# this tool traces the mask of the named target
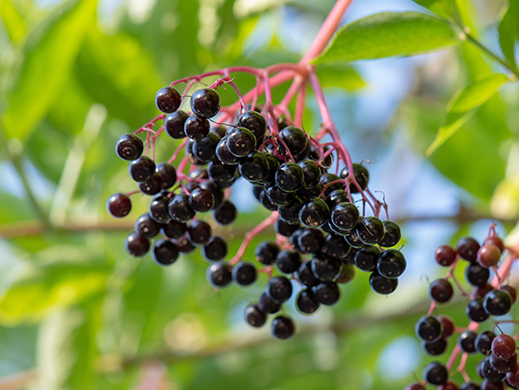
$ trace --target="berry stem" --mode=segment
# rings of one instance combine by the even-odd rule
[[[184,148],[186,145],[188,141],[188,138],[184,138],[182,142],[177,148],[170,159],[168,161],[169,164],[171,164],[175,161],[179,154]]]
[[[264,220],[253,229],[246,234],[242,243],[236,254],[228,263],[232,266],[241,261],[244,254],[246,250],[252,239],[268,227],[274,224],[278,217],[278,212],[274,210],[271,215]]]

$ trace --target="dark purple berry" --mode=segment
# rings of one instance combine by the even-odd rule
[[[216,155],[215,150],[220,141],[220,139],[217,134],[210,132],[206,137],[200,140],[194,141],[192,147],[192,151],[194,155],[198,160],[202,162],[207,163],[215,159]]]
[[[484,309],[483,304],[483,300],[480,298],[470,300],[466,308],[466,314],[468,318],[472,321],[480,323],[488,319],[489,315]]]
[[[184,127],[184,131],[187,136],[188,137],[193,140],[201,140],[205,138],[209,134],[210,130],[210,125],[209,121],[205,118],[195,115],[191,115],[185,122]]]
[[[301,256],[297,252],[285,251],[280,251],[276,258],[276,264],[278,268],[281,272],[286,274],[290,274],[297,271],[301,264]]]
[[[483,267],[477,263],[470,263],[466,268],[465,272],[465,276],[468,282],[474,286],[480,287],[486,285],[488,281],[490,275],[490,271],[486,268]]]
[[[473,262],[477,259],[477,253],[480,247],[479,243],[471,237],[464,237],[458,241],[456,250],[460,257],[468,261]]]
[[[324,282],[319,284],[313,288],[314,294],[317,301],[324,305],[333,305],[339,301],[340,295],[340,291],[336,283],[332,282]]]
[[[261,138],[265,133],[267,125],[265,118],[259,113],[255,111],[245,111],[238,119],[238,126],[245,128],[249,130],[254,134],[257,139]]]
[[[174,242],[180,253],[190,253],[196,248],[194,244],[184,235],[184,236],[178,238],[174,240]]]
[[[228,286],[232,280],[232,267],[228,264],[221,262],[210,265],[207,270],[207,278],[210,283],[215,287],[219,288]]]
[[[191,193],[189,197],[189,203],[192,209],[196,212],[206,212],[212,209],[214,205],[215,201],[213,194],[209,191],[201,188],[195,188]]]
[[[300,129],[296,127],[292,126],[288,126],[283,129],[279,132],[279,137],[288,148],[293,157],[294,156],[304,151],[307,145],[308,140],[304,132]],[[283,150],[284,148],[283,143],[279,142],[280,149]]]
[[[320,303],[316,299],[312,291],[308,289],[302,289],[298,294],[296,300],[296,307],[301,313],[306,314],[313,314],[320,308]]]
[[[484,355],[486,355],[490,354],[493,339],[496,337],[495,333],[491,331],[484,331],[477,336],[475,342],[475,347],[478,352]]]
[[[232,154],[238,157],[244,157],[248,155],[254,151],[256,147],[256,138],[253,133],[249,130],[242,127],[238,127],[232,132],[227,135],[227,141],[226,141],[228,149]]]
[[[128,253],[133,256],[138,257],[144,256],[148,252],[150,245],[150,243],[148,239],[141,236],[135,232],[131,232],[127,237],[125,241],[125,247]]]
[[[283,316],[278,316],[272,321],[271,328],[271,332],[274,338],[285,340],[290,338],[294,335],[295,331],[295,327],[293,321],[289,317]]]
[[[302,230],[297,239],[297,242],[299,250],[304,253],[315,253],[320,252],[323,248],[325,241],[324,237],[322,233],[319,229],[300,229]]]
[[[454,295],[454,291],[452,286],[450,282],[446,279],[439,278],[435,280],[430,284],[429,289],[429,294],[430,298],[436,302],[441,303],[446,303],[450,301]]]
[[[145,238],[152,238],[156,236],[159,232],[161,228],[161,224],[160,224],[155,221],[150,217],[149,213],[144,213],[136,220],[135,225],[135,231],[140,235]]]
[[[222,225],[227,225],[233,223],[237,216],[237,210],[233,203],[229,200],[225,200],[217,209],[213,210],[212,214],[216,222]]]
[[[316,278],[322,281],[331,281],[335,279],[338,275],[341,267],[341,263],[339,259],[333,258],[322,253],[316,253],[311,261],[311,268]]]
[[[154,172],[151,177],[151,178],[146,181],[147,182],[139,183],[139,190],[143,193],[147,195],[155,195],[159,193],[164,187],[163,185],[163,181],[162,177],[158,172]]]
[[[270,314],[273,314],[279,311],[281,306],[280,305],[269,298],[266,293],[264,293],[259,297],[258,307],[262,312]]]
[[[384,225],[381,220],[375,217],[366,217],[361,219],[357,225],[356,230],[358,236],[361,241],[365,244],[371,245],[380,242],[384,236],[385,232]]]
[[[131,161],[138,159],[142,154],[144,147],[142,140],[137,136],[133,134],[123,134],[118,140],[116,144],[116,153],[120,158],[124,160]]]
[[[392,279],[396,278],[403,274],[406,268],[406,261],[403,255],[400,251],[392,249],[386,249],[380,256],[377,263],[377,269],[379,274],[387,278]]]
[[[395,291],[398,285],[398,279],[389,279],[382,276],[375,271],[374,270],[370,276],[369,282],[371,287],[375,292],[379,294],[386,295],[390,294]]]
[[[274,226],[276,233],[281,235],[285,237],[289,237],[291,236],[293,232],[300,228],[300,224],[291,224],[287,222],[280,218],[278,218]]]
[[[362,190],[366,190],[369,182],[369,171],[362,165],[357,163],[353,163],[353,174],[357,182]],[[350,183],[350,193],[360,193],[359,189],[354,183]],[[349,170],[347,166],[341,171],[341,178],[347,178],[349,175]]]
[[[129,171],[130,175],[134,181],[139,182],[145,182],[149,180],[155,171],[156,167],[155,162],[150,158],[146,156],[141,156],[141,157],[131,162],[129,166]]]
[[[266,176],[268,170],[268,166],[267,159],[263,153],[256,151],[245,157],[241,160],[239,166],[239,171],[242,177],[246,180],[253,183],[259,181]]]
[[[298,165],[302,168],[303,172],[304,182],[304,186],[306,189],[310,189],[318,185],[320,181],[321,170],[315,161],[310,159],[299,161]]]
[[[169,214],[168,207],[169,199],[166,194],[159,193],[159,194],[155,196],[152,200],[150,204],[149,211],[150,217],[155,221],[159,223],[168,223],[171,218]]]
[[[427,354],[432,356],[436,356],[440,355],[444,353],[447,347],[447,341],[441,338],[439,340],[427,342],[428,341],[422,341],[422,347]]]
[[[178,258],[179,252],[177,248],[174,243],[168,240],[160,239],[154,243],[151,254],[153,259],[155,263],[161,266],[165,266],[173,264]]]
[[[456,259],[456,252],[451,246],[447,245],[443,245],[438,248],[435,253],[435,258],[438,264],[442,266],[447,267],[452,265]]]
[[[415,326],[415,332],[417,336],[421,339],[425,341],[434,341],[440,339],[442,335],[442,325],[440,321],[434,316],[422,316],[417,322]]]
[[[467,330],[461,333],[458,339],[458,344],[463,352],[470,353],[476,353],[475,342],[477,335],[475,332]]]
[[[303,262],[299,268],[298,272],[297,273],[298,280],[306,286],[308,287],[312,287],[318,285],[321,281],[316,277],[312,271],[311,266],[311,262]]]
[[[177,239],[181,237],[185,234],[187,230],[187,226],[185,223],[172,220],[167,223],[168,224],[163,224],[161,229],[161,233],[166,237],[172,239]]]
[[[197,244],[205,244],[210,238],[212,234],[212,230],[210,225],[207,222],[199,220],[195,220],[190,223],[187,229],[187,237],[192,243]]]
[[[368,272],[375,270],[380,254],[380,250],[375,246],[367,246],[369,247],[362,248],[357,251],[354,258],[355,264],[360,270]]]
[[[357,207],[351,203],[347,202],[343,202],[335,205],[331,211],[330,219],[333,225],[337,228],[344,232],[348,231],[354,228],[358,223],[360,219],[360,215],[359,211]]]
[[[271,278],[268,283],[266,287],[266,293],[271,300],[280,304],[284,302],[289,299],[293,291],[291,283],[286,277],[280,276],[276,276]]]
[[[167,115],[164,120],[164,127],[166,132],[171,138],[176,139],[181,139],[187,137],[184,131],[184,127],[186,120],[190,117],[187,113],[181,110],[178,110],[174,112]]]
[[[204,88],[196,91],[192,94],[190,104],[192,112],[201,117],[206,118],[211,118],[218,114],[220,110],[220,98],[218,93],[214,89],[208,88]]]
[[[245,319],[246,321],[250,326],[258,328],[263,326],[266,322],[267,317],[265,313],[259,309],[258,305],[256,304],[251,304],[246,307],[245,312]]]
[[[156,105],[159,110],[165,113],[171,113],[175,111],[181,106],[182,98],[180,94],[175,88],[171,87],[164,87],[159,90],[156,95],[155,100]]]
[[[278,187],[283,191],[288,192],[295,192],[304,185],[304,174],[303,170],[300,166],[295,163],[287,162],[280,165],[276,172],[275,177],[275,182]]]
[[[209,261],[219,261],[224,259],[227,254],[228,249],[226,241],[222,238],[217,236],[212,236],[214,237],[209,238],[202,248],[202,254],[205,259]]]
[[[428,382],[429,384],[438,386],[446,383],[448,379],[448,372],[446,368],[442,363],[438,362],[431,362],[424,368],[423,372],[423,376],[424,380]]]
[[[507,314],[510,310],[512,305],[512,301],[510,295],[506,291],[500,290],[492,290],[486,294],[483,304],[484,310],[489,314],[495,316],[499,316]]]
[[[170,201],[168,205],[168,210],[171,218],[179,222],[186,222],[190,220],[194,217],[196,213],[191,207],[189,203],[189,199],[188,195],[184,194],[178,194],[173,197]]]
[[[126,216],[130,213],[132,206],[131,200],[126,194],[120,193],[113,194],[108,200],[106,204],[108,212],[114,217],[118,218],[122,218]]]
[[[328,206],[325,201],[319,198],[315,197],[306,200],[303,204],[299,212],[299,219],[302,224],[308,227],[316,228],[321,226],[328,220],[329,214],[329,210]]]
[[[278,246],[275,242],[269,241],[263,241],[257,246],[255,250],[255,254],[256,260],[262,264],[266,265],[270,265],[276,262],[277,255],[279,254],[280,250]]]
[[[252,263],[241,261],[233,267],[232,275],[234,282],[240,286],[248,286],[252,284],[256,281],[257,276],[257,272],[255,267]]]
[[[401,237],[401,231],[399,226],[395,222],[389,221],[385,221],[383,222],[385,229],[385,233],[383,239],[379,243],[380,246],[385,247],[391,247],[396,245],[400,241]]]

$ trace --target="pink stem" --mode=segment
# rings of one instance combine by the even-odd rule
[[[303,117],[305,105],[306,97],[307,84],[304,81],[300,83],[298,90],[296,105],[294,119],[294,125],[297,127],[302,128],[303,126]]]
[[[228,263],[232,266],[241,261],[246,250],[252,239],[260,233],[269,226],[275,223],[278,217],[278,212],[277,211],[270,213],[272,214],[253,229],[246,234],[242,243],[237,253]]]
[[[170,159],[168,161],[169,164],[171,164],[175,161],[178,156],[178,155],[184,148],[188,141],[188,138],[184,138],[184,139],[180,145],[177,148]]]

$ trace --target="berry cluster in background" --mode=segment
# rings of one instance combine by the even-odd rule
[[[308,82],[313,88],[323,119],[322,127],[313,137],[301,127],[307,86],[298,73],[304,71],[289,65],[281,65],[276,69],[264,70],[238,66],[234,71],[254,74],[259,82],[256,88],[243,97],[227,69],[180,80],[158,91],[154,102],[162,113],[133,134],[123,134],[116,143],[116,152],[121,159],[129,161],[129,173],[140,189],[129,194],[117,193],[108,198],[107,209],[115,218],[125,217],[132,210],[130,196],[138,193],[150,196],[149,211],[138,218],[125,243],[127,251],[132,256],[144,256],[149,250],[156,264],[167,266],[175,263],[181,253],[190,253],[198,247],[208,264],[207,279],[217,290],[232,283],[246,287],[256,282],[259,272],[269,277],[264,293],[245,309],[245,321],[254,328],[266,325],[268,314],[276,314],[271,323],[271,333],[277,339],[289,339],[295,332],[294,321],[283,311],[283,305],[293,294],[293,282],[302,286],[295,299],[297,311],[306,315],[314,314],[321,305],[334,305],[341,297],[339,285],[351,282],[357,270],[370,273],[369,284],[376,293],[387,295],[396,290],[399,277],[406,269],[406,259],[396,247],[401,237],[400,228],[395,222],[378,218],[382,209],[387,216],[387,205],[376,198],[369,190],[369,172],[365,165],[353,163],[331,120],[317,79],[312,69],[306,69]],[[252,193],[243,195],[253,197],[272,214],[247,234],[235,256],[229,256],[226,239],[215,234],[204,213],[210,213],[218,225],[230,225],[235,219],[238,211],[229,198],[234,183],[241,178],[253,184]],[[276,105],[272,102],[268,75],[280,71],[291,71],[299,81],[290,88],[282,102]],[[182,142],[167,162],[157,162],[155,158],[155,143],[162,132]],[[245,256],[251,240],[269,226],[274,226],[275,236],[258,244],[254,250],[255,262]],[[190,89],[204,78],[213,75],[221,76],[211,86],[194,91],[190,97],[190,113],[180,108]],[[217,89],[225,84],[236,90],[238,101],[234,106],[222,107]],[[297,93],[297,101],[294,118],[287,107]],[[181,82],[188,83],[182,95],[174,86]],[[155,132],[151,127],[163,120],[163,125]],[[172,165],[183,150],[184,154],[177,166]],[[257,102],[263,92],[266,100],[261,105]],[[137,135],[146,132],[146,143]],[[331,141],[322,141],[327,135]],[[151,240],[160,235],[152,245]]]
[[[506,248],[501,238],[496,235],[493,224],[488,235],[481,246],[474,238],[466,237],[459,240],[455,249],[449,245],[442,245],[435,252],[436,262],[441,266],[450,268],[445,278],[436,279],[429,285],[429,295],[432,302],[428,313],[417,321],[415,328],[416,335],[421,340],[423,349],[430,356],[440,356],[446,351],[449,341],[457,344],[446,364],[436,360],[430,363],[423,369],[423,381],[408,386],[405,390],[424,390],[426,385],[439,386],[439,390],[484,390],[519,389],[519,366],[517,362],[516,345],[517,335],[511,336],[503,333],[499,325],[506,323],[517,323],[512,319],[492,318],[507,315],[516,301],[517,295],[515,288],[506,283],[512,262],[516,257],[512,248]],[[449,316],[433,314],[438,306],[450,302],[454,296],[456,288],[467,303],[465,312],[469,322],[468,326],[458,326]],[[460,266],[465,266],[465,279],[473,288],[470,293],[465,291],[454,275],[455,269]],[[478,358],[477,375],[480,379],[465,370],[467,359],[472,356]],[[492,320],[491,330],[479,331],[479,325]],[[451,377],[460,372],[465,383],[457,384]],[[452,340],[454,333],[458,335],[456,341]],[[454,366],[461,354],[458,367]],[[491,271],[495,274],[491,282]]]

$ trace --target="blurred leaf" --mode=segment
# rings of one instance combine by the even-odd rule
[[[31,219],[32,213],[29,208],[29,206],[25,203],[24,199],[15,196],[2,190],[0,193],[0,223],[18,222]]]
[[[7,324],[14,324],[25,321],[38,321],[53,308],[65,307],[80,302],[104,289],[106,281],[110,274],[110,269],[107,265],[84,263],[71,264],[57,263],[41,267],[30,265],[18,278],[0,298],[0,322]]]
[[[442,0],[412,0],[416,3],[426,8],[440,16],[444,18],[448,17],[449,15],[448,9],[445,4]]]
[[[353,91],[366,86],[366,83],[353,67],[347,64],[340,64],[336,63],[336,64],[317,66],[316,71],[323,88],[330,87],[338,87],[343,88],[349,91]]]
[[[2,0],[0,3],[0,15],[3,20],[5,28],[12,42],[18,43],[22,40],[26,33],[27,28],[26,23],[23,17],[10,0]]]
[[[516,66],[515,53],[515,45],[519,37],[519,5],[516,0],[511,0],[509,6],[500,23],[498,28],[500,45],[504,55],[509,62],[513,65]]]
[[[28,38],[26,45],[23,49],[24,60],[19,74],[8,97],[9,104],[1,119],[7,136],[19,138],[23,140],[27,137],[46,113],[66,82],[70,71],[88,26],[94,24],[97,0],[84,0],[76,2],[69,2],[62,8],[62,12],[53,12],[42,31],[38,30]]]
[[[436,138],[426,152],[426,156],[430,156],[434,151],[454,134],[474,113],[476,108],[480,106],[499,90],[502,86],[510,81],[506,75],[500,74],[490,74],[479,78],[463,90],[458,92],[448,105],[447,110],[447,115],[443,124],[438,131]]]
[[[139,127],[151,119],[153,114],[159,114],[154,105],[154,98],[157,90],[163,86],[158,79],[156,70],[148,53],[139,41],[127,34],[121,33],[110,36],[105,35],[96,29],[91,29],[79,54],[76,69],[76,76],[83,89],[96,101],[104,105],[110,113],[126,121],[133,127]]]
[[[460,43],[455,31],[448,23],[441,19],[427,14],[412,12],[399,13],[395,12],[385,12],[368,16],[346,25],[339,30],[323,55],[312,62],[319,64],[334,61],[353,61],[367,59],[374,59],[395,56],[409,56],[446,48]]]

